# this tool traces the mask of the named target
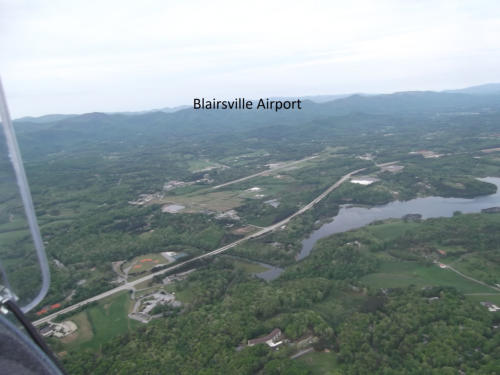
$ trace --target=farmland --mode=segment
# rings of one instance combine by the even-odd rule
[[[415,262],[383,262],[380,266],[378,272],[365,276],[360,280],[364,283],[374,288],[396,288],[414,285],[418,287],[443,286],[447,286],[454,287],[464,293],[490,293],[493,291],[486,287],[465,279],[448,269],[441,269],[435,264],[424,266]]]
[[[66,350],[74,348],[81,350],[89,349],[93,351],[99,351],[102,346],[112,338],[125,333],[130,332],[140,325],[137,321],[131,320],[127,316],[131,307],[131,301],[128,291],[108,298],[89,308],[71,317],[70,320],[76,323],[78,328],[76,332],[59,340],[52,337],[51,341],[57,350]]]

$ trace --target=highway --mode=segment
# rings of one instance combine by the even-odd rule
[[[285,219],[277,223],[262,229],[254,233],[244,237],[236,241],[207,253],[201,255],[156,272],[149,274],[138,279],[127,283],[65,308],[33,322],[33,325],[37,326],[50,321],[58,316],[75,310],[92,302],[100,300],[122,291],[131,290],[137,285],[151,279],[156,276],[172,271],[195,261],[217,255],[226,251],[246,241],[263,235],[273,231],[288,223],[292,219],[310,209],[352,176],[366,169],[362,168],[351,172],[345,175],[312,201]]]

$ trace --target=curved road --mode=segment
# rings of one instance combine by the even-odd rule
[[[310,209],[353,175],[367,169],[363,168],[351,172],[345,175],[312,201],[287,218],[273,225],[269,226],[229,244],[212,251],[190,259],[167,268],[150,274],[107,291],[53,313],[34,322],[33,325],[37,326],[50,321],[58,316],[75,310],[94,301],[98,301],[121,291],[132,290],[137,285],[154,277],[176,269],[195,261],[201,259],[217,255],[226,251],[246,241],[260,236],[273,231],[288,223],[292,219],[297,216]]]

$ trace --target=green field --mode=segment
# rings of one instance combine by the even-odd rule
[[[61,339],[60,342],[68,346],[68,348],[79,346],[83,343],[87,342],[92,339],[94,335],[92,325],[89,320],[87,313],[83,311],[71,317],[70,320],[74,322],[78,326],[77,331]]]
[[[397,238],[402,235],[407,231],[418,227],[420,224],[413,222],[405,222],[401,220],[396,219],[392,220],[393,219],[385,221],[383,225],[369,225],[364,228],[362,228],[376,237],[388,241]]]
[[[8,221],[0,225],[0,231],[1,233],[20,230],[29,228],[26,220],[23,216],[19,215],[16,218],[11,221]]]
[[[482,253],[478,252],[465,254],[449,264],[459,271],[467,275],[482,281],[488,284],[493,284],[500,283],[500,264],[488,259],[487,256],[490,255],[492,259],[495,255],[495,251]]]
[[[165,286],[164,290],[171,293],[175,293],[176,299],[180,301],[181,303],[186,304],[193,302],[195,295],[194,297],[193,291],[189,288],[190,287],[179,290],[176,283],[172,283]]]
[[[430,286],[450,286],[455,287],[464,293],[488,293],[493,291],[491,289],[464,278],[449,269],[441,269],[436,265],[424,266],[416,262],[383,262],[378,272],[364,276],[361,279],[364,283],[375,288],[387,288],[404,287],[412,284],[419,287]]]
[[[221,159],[221,162],[226,163],[232,162],[234,163],[241,159],[247,159],[258,158],[264,156],[269,156],[269,152],[265,150],[261,149],[258,149],[252,152],[238,155],[235,155]]]
[[[238,259],[236,261],[236,259],[232,261],[236,269],[241,269],[246,272],[251,274],[263,272],[269,269],[257,263],[253,262],[246,261]]]
[[[296,359],[297,360],[306,363],[312,372],[313,375],[320,375],[341,374],[338,371],[338,366],[335,355],[334,353],[320,352],[310,352]]]
[[[497,305],[498,306],[500,306],[500,291],[498,294],[491,293],[491,294],[487,293],[483,294],[467,294],[466,297],[469,300],[477,302],[477,303],[486,301],[491,302]],[[498,314],[498,312],[495,313]]]
[[[78,329],[74,336],[70,335],[60,340],[67,349],[86,348],[96,351],[100,350],[102,344],[119,335],[132,330],[141,324],[128,318],[128,313],[132,303],[128,292],[124,292],[100,301],[98,305],[87,309],[67,319],[76,322]]]
[[[2,244],[10,244],[30,238],[30,234],[29,230],[25,229],[20,229],[18,230],[13,230],[5,231],[0,233],[0,240]]]
[[[191,160],[187,162],[189,166],[189,171],[194,172],[200,171],[205,169],[208,168],[216,168],[220,167],[220,164],[206,160]]]

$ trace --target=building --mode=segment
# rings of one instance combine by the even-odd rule
[[[487,309],[488,307],[488,311],[493,312],[500,311],[500,307],[490,302],[486,301],[484,302],[480,302],[481,305],[486,307]]]
[[[265,343],[270,347],[273,348],[278,346],[283,343],[281,342],[283,341],[277,341],[281,338],[282,334],[281,330],[278,328],[276,328],[269,334],[265,336],[261,336],[261,337],[249,340],[248,341],[248,346],[253,346],[258,344]]]
[[[51,337],[54,332],[54,331],[51,325],[48,325],[44,327],[39,331],[42,336],[45,337]]]
[[[39,331],[42,336],[47,337],[53,336],[59,338],[64,337],[76,331],[77,327],[75,323],[71,321],[66,321],[59,323],[50,323]]]

